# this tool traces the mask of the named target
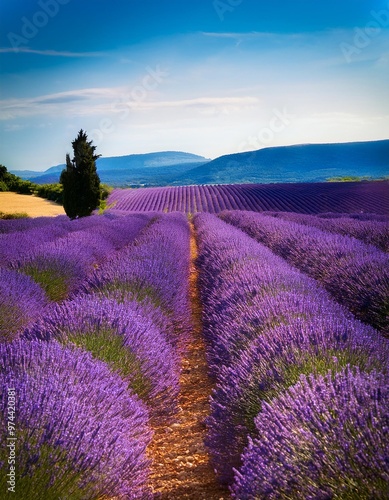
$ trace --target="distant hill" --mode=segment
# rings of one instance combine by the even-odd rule
[[[193,169],[181,176],[174,184],[220,184],[253,183],[306,182],[321,182],[334,177],[344,177],[351,176],[375,178],[381,178],[389,175],[389,139],[380,141],[328,144],[312,144],[278,147],[266,148],[255,151],[222,156],[210,162]]]
[[[145,185],[164,185],[187,171],[210,161],[210,160],[201,156],[184,152],[156,152],[158,153],[138,154],[114,157],[107,157],[99,158],[96,163],[101,182],[116,186]],[[66,164],[61,164],[54,166],[43,172],[39,172],[27,170],[11,172],[25,179],[32,180],[38,184],[58,182],[60,174]]]
[[[115,187],[164,186],[172,185],[176,186],[210,184],[280,183],[301,182],[322,182],[332,178],[347,177],[355,177],[377,179],[389,176],[389,140],[331,144],[309,144],[266,148],[255,151],[222,156],[211,161],[201,156],[183,152],[163,152],[99,158],[97,162],[97,168],[101,181]],[[57,182],[64,165],[57,165],[43,172],[21,171],[13,171],[16,175],[39,184]]]

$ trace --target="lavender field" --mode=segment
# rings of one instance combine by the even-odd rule
[[[158,188],[124,189],[115,189],[110,196],[108,201],[116,210],[133,211],[143,211],[154,210],[167,212],[174,211],[189,213],[203,212],[218,213],[224,210],[281,211],[314,214],[330,212],[350,214],[367,213],[389,215],[389,181],[378,181],[376,182],[343,182],[321,183],[259,184],[208,185],[200,185]]]
[[[13,499],[12,480],[16,485],[18,499],[142,499],[161,498],[153,485],[153,444],[157,427],[170,431],[181,417],[181,376],[192,369],[182,363],[193,342],[193,296],[198,296],[207,367],[213,386],[204,423],[204,447],[217,480],[225,492],[223,498],[250,499],[352,498],[381,499],[389,498],[389,392],[387,383],[389,355],[389,217],[388,182],[326,185],[210,186],[113,191],[109,203],[116,203],[107,213],[70,221],[66,216],[0,221],[0,312],[1,440],[11,445],[0,449],[1,491]],[[180,496],[177,489],[164,498],[216,498],[220,496]],[[196,274],[195,291],[189,274],[194,266]]]

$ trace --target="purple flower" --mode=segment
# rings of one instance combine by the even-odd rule
[[[295,384],[301,374],[336,372],[348,364],[359,367],[364,370],[383,369],[388,372],[389,348],[386,341],[368,327],[357,322],[329,316],[323,316],[306,321],[297,318],[288,324],[275,327],[263,333],[245,349],[231,366],[224,367],[218,375],[217,383],[211,398],[211,412],[207,420],[208,431],[206,443],[212,454],[212,462],[222,482],[230,482],[232,478],[232,467],[239,467],[242,452],[247,443],[247,436],[254,431],[254,418],[264,403],[281,394],[289,387]]]
[[[178,357],[164,335],[148,315],[149,311],[137,302],[118,303],[111,299],[93,295],[78,296],[74,301],[65,301],[57,305],[30,329],[23,334],[27,338],[39,338],[47,341],[54,338],[63,344],[73,343],[91,352],[94,357],[106,362],[112,370],[118,373],[127,383],[133,392],[137,393],[149,407],[154,416],[168,416],[174,413],[179,387],[179,362]]]
[[[170,342],[174,345],[185,345],[187,333],[190,327],[189,296],[188,286],[189,270],[189,226],[186,217],[182,214],[161,214],[145,229],[133,243],[114,255],[97,269],[84,288],[86,292],[100,293],[121,300],[133,300],[151,303],[163,313],[169,322]]]
[[[385,339],[374,329],[357,321],[349,312],[330,298],[329,294],[310,278],[292,267],[279,257],[238,229],[209,214],[202,214],[195,217],[199,241],[200,284],[204,307],[204,331],[207,342],[207,355],[211,372],[216,377],[216,385],[211,398],[211,413],[207,420],[208,431],[206,441],[214,467],[221,481],[227,483],[232,480],[233,467],[239,467],[241,453],[247,444],[248,434],[254,432],[254,418],[265,401],[269,401],[296,383],[301,374],[337,372],[349,364],[365,370],[388,370],[389,348]]]
[[[29,277],[22,274],[16,271],[10,270],[0,269],[0,342],[12,340],[17,334],[22,332],[24,328],[33,323],[43,312],[48,302],[46,295],[42,288]]]
[[[329,373],[324,376],[302,376],[298,383],[272,402],[263,404],[262,410],[255,419],[256,435],[250,442],[242,457],[243,464],[239,471],[235,471],[235,480],[232,489],[233,497],[242,500],[290,498],[363,498],[386,499],[389,495],[389,423],[388,419],[389,393],[386,376],[378,372],[364,373],[356,369],[347,368],[334,375]]]
[[[147,424],[147,412],[137,397],[130,394],[126,385],[119,376],[111,373],[105,364],[93,359],[91,355],[79,349],[61,346],[57,341],[43,342],[22,340],[0,346],[0,376],[2,389],[14,388],[16,404],[16,433],[18,492],[19,498],[29,498],[32,491],[36,498],[87,498],[116,497],[122,499],[152,498],[147,484],[149,463],[144,451],[152,438]],[[7,440],[7,397],[2,397],[0,417],[2,443]],[[2,478],[6,477],[5,472],[6,448],[2,447],[0,460],[2,464]]]
[[[389,256],[372,245],[368,245],[351,237],[328,233],[312,227],[305,226],[278,218],[268,217],[252,212],[226,212],[221,216],[224,220],[241,228],[258,241],[263,243],[278,255],[319,281],[339,302],[349,309],[360,319],[381,330],[385,333],[389,333],[388,301],[389,289]]]
[[[388,220],[382,220],[353,218],[339,214],[333,214],[340,216],[333,218],[323,218],[318,216],[289,212],[264,212],[264,215],[270,215],[303,225],[315,227],[324,231],[341,234],[347,236],[351,236],[360,240],[367,244],[373,245],[386,252],[389,252],[389,233]]]
[[[108,199],[108,204],[115,203],[115,213],[124,211],[133,212],[141,211],[145,212],[154,211],[179,211],[187,213],[207,212],[212,213],[217,213],[223,210],[245,210],[262,211],[266,210],[289,211],[306,213],[337,212],[354,213],[364,211],[379,214],[388,214],[389,206],[387,193],[388,189],[388,182],[377,182],[359,183],[340,183],[252,184],[180,186],[163,188],[127,189],[114,189]]]

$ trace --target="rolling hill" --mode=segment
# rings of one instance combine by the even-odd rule
[[[101,182],[109,184],[115,187],[126,187],[144,185],[164,185],[195,167],[199,166],[210,161],[209,159],[194,154],[183,152],[156,152],[158,153],[138,154],[114,157],[103,157],[98,159],[96,163]],[[66,164],[61,164],[54,166],[43,172],[39,172],[28,170],[11,172],[25,179],[31,180],[39,184],[58,182],[60,174]]]
[[[164,152],[100,158],[97,161],[97,169],[102,182],[117,187],[176,186],[210,184],[282,183],[301,182],[324,182],[331,178],[346,177],[354,177],[372,179],[379,179],[389,176],[389,140],[330,144],[308,144],[266,148],[250,152],[232,154],[219,157],[211,161],[201,156],[183,152]],[[64,165],[57,165],[44,172],[22,171],[11,171],[15,174],[40,184],[44,183],[57,182]]]
[[[195,168],[187,172],[174,183],[178,185],[189,184],[224,184],[247,183],[310,182],[321,182],[334,177],[356,176],[361,177],[381,178],[389,175],[389,140],[381,141],[331,144],[312,144],[266,148],[255,151],[222,156],[210,162]]]

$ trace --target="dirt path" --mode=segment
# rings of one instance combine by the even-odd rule
[[[190,283],[192,310],[194,326],[190,343],[187,351],[182,360],[181,390],[179,400],[180,413],[176,422],[168,427],[162,426],[154,429],[155,435],[152,446],[149,451],[154,462],[152,470],[152,484],[155,498],[166,500],[179,500],[183,499],[202,500],[225,500],[230,498],[229,493],[218,485],[213,471],[209,463],[209,457],[204,447],[203,442],[205,431],[204,419],[209,412],[209,405],[208,401],[212,388],[212,383],[208,376],[204,342],[202,337],[201,310],[198,287],[198,275],[194,263],[197,253],[197,247],[192,226],[191,228],[191,258]]]

